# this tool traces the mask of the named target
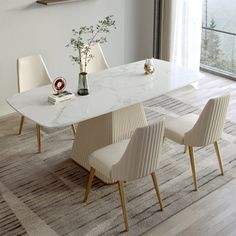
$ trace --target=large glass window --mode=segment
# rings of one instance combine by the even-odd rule
[[[203,0],[203,12],[202,35],[201,62],[201,67],[211,71],[213,71],[230,76],[236,79],[236,15],[236,0]]]

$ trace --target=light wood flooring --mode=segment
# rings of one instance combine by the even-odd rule
[[[213,235],[218,236],[235,236],[236,234],[236,180],[234,180],[215,191],[199,201],[183,210],[154,228],[145,235],[148,236],[154,236],[158,235],[162,236],[171,236],[175,235],[188,236],[209,236]]]
[[[236,236],[236,180],[232,180],[232,181],[190,206],[160,224],[144,235],[147,236],[171,236],[175,235],[188,236],[232,236]],[[191,90],[187,89],[186,90],[182,89],[172,92],[173,96],[187,103],[203,106],[209,98],[229,92],[231,96],[230,106],[228,112],[227,118],[235,122],[236,120],[236,81],[232,81],[208,74],[205,73],[206,79],[203,87],[201,82],[196,86],[199,88],[195,93],[191,93]]]

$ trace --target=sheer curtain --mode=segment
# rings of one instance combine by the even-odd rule
[[[173,62],[182,66],[184,66],[194,70],[199,70],[200,64],[201,42],[201,35],[202,13],[202,0],[162,0],[160,3],[160,12],[161,16],[160,29],[160,58],[166,60]]]

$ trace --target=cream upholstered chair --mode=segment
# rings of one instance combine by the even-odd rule
[[[94,57],[93,58],[89,63],[87,67],[87,73],[91,73],[100,71],[108,68],[108,65],[104,55],[101,47],[99,43],[97,43],[91,47],[91,53]]]
[[[182,144],[188,147],[193,177],[195,189],[196,190],[198,189],[196,173],[195,169],[194,152],[193,147],[200,147],[215,143],[214,144],[215,150],[217,155],[220,168],[221,172],[221,175],[224,175],[223,166],[217,140],[218,141],[222,134],[230,96],[226,95],[224,96],[210,99],[199,116],[194,114],[188,114],[182,117],[177,118],[172,120],[166,121],[165,136],[166,137],[180,144]]]
[[[162,147],[164,131],[164,121],[140,128],[136,129],[131,139],[127,139],[117,143],[109,145],[94,152],[90,155],[89,162],[91,169],[86,191],[85,193],[84,202],[86,202],[88,197],[94,176],[96,170],[114,181],[118,183],[123,213],[125,225],[125,228],[128,232],[128,220],[125,196],[123,184],[124,181],[129,181],[141,178],[146,176],[151,175],[159,202],[161,210],[163,210],[163,206],[155,173],[158,167]]]
[[[23,57],[17,59],[17,65],[18,85],[18,91],[21,92],[27,91],[41,86],[47,85],[51,83],[51,80],[45,64],[41,56],[42,55],[33,55],[31,56]]]
[[[41,56],[42,55],[33,55],[31,56],[23,57],[17,59],[17,67],[18,87],[18,91],[19,93],[23,92],[42,86],[46,85],[51,84],[51,80],[45,64]],[[41,128],[39,124],[36,124],[37,137],[38,145],[38,151],[41,152],[41,141],[40,130]],[[21,116],[19,131],[19,134],[21,134],[24,122],[24,116]],[[73,133],[75,134],[75,128],[72,124]]]

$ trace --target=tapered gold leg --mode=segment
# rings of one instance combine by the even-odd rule
[[[195,189],[196,192],[198,190],[197,179],[195,168],[194,153],[193,147],[189,147],[191,146],[187,147],[189,148],[189,153],[191,165],[192,172],[193,178]]]
[[[37,137],[38,151],[40,154],[41,152],[41,136],[40,132],[41,128],[40,125],[36,124],[36,129]]]
[[[189,146],[185,145],[184,152],[185,154],[187,151],[188,147]]]
[[[214,145],[216,153],[218,158],[218,162],[220,167],[221,174],[223,177],[224,173],[223,167],[222,160],[219,148],[217,140],[215,143],[214,141]]]
[[[151,174],[153,182],[156,192],[157,196],[160,206],[161,211],[163,211],[163,205],[161,197],[158,183],[157,178],[154,172],[152,173]]]
[[[118,184],[120,196],[122,208],[123,216],[124,217],[125,229],[127,231],[129,230],[128,221],[128,217],[126,203],[125,194],[124,190],[123,181],[118,181]]]
[[[20,123],[19,131],[18,134],[20,135],[21,134],[24,122],[24,116],[21,116]]]
[[[74,138],[76,134],[76,129],[74,124],[71,125],[71,126],[73,134],[74,134]]]
[[[95,172],[95,170],[92,166],[91,168],[89,178],[87,185],[87,186],[84,198],[84,201],[86,204],[88,197],[92,184]]]

